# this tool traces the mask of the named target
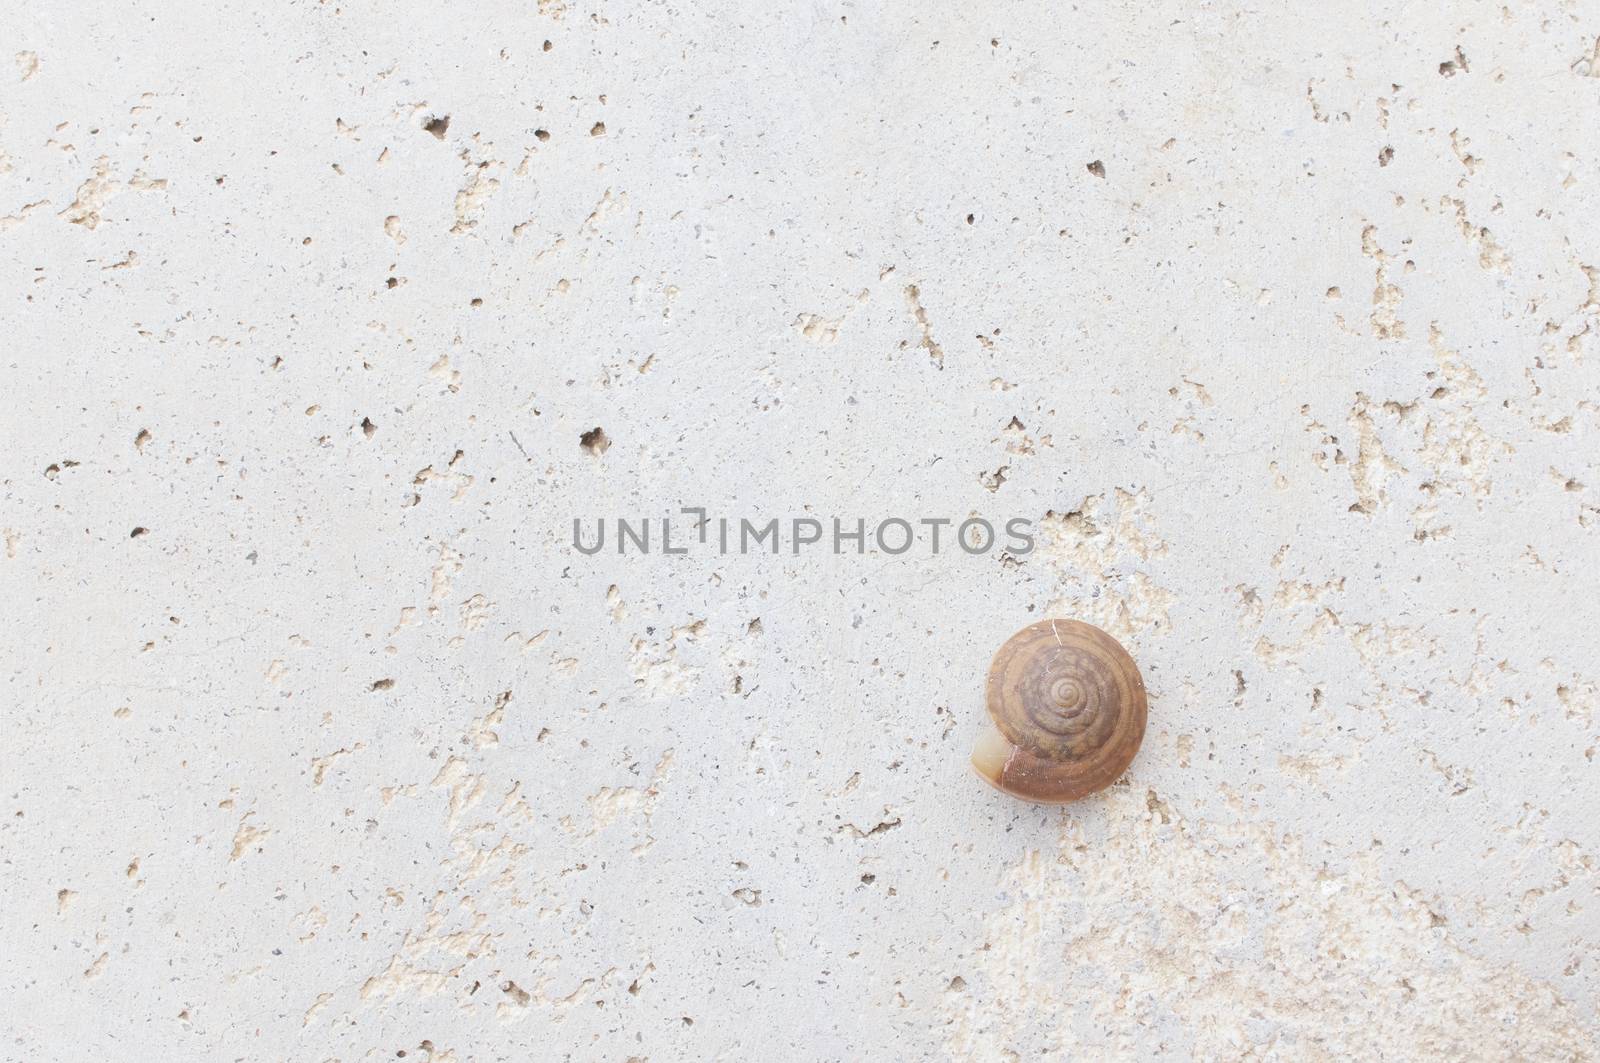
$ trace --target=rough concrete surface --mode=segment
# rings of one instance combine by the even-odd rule
[[[9,1060],[1596,1059],[1600,1048],[1600,3],[1551,0],[1393,5],[782,0],[3,4],[0,82],[0,943],[0,1057]],[[1013,630],[1050,615],[1097,622],[1129,647],[1151,693],[1145,745],[1114,788],[1064,809],[1024,805],[984,787],[967,766],[990,655]],[[1030,519],[1037,549],[771,552],[580,553],[572,519],[679,517],[684,506],[716,518]]]

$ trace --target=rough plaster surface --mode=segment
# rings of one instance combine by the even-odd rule
[[[1600,1026],[1600,576],[1600,5],[1556,2],[1312,5],[776,2],[131,4],[100,10],[6,0],[0,99],[1,600],[0,1057],[17,1060],[1030,1059],[1594,1059]],[[1143,668],[1153,701],[1147,742],[1122,784],[1066,810],[1022,806],[982,786],[966,768],[988,656],[1011,631],[1047,614],[1091,619],[1121,637]],[[733,516],[1032,518],[1040,532],[1033,554],[583,556],[570,547],[572,517],[672,515],[685,505]]]

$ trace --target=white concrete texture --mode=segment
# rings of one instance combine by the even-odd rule
[[[1395,5],[774,0],[43,4],[4,0],[0,90],[0,711],[0,1059],[19,1060],[1597,1059],[1600,1021],[1600,3],[1553,0]],[[1064,809],[1024,805],[984,787],[967,766],[990,655],[1015,629],[1050,615],[1099,623],[1129,647],[1150,689],[1150,732],[1124,779]],[[684,505],[732,517],[1032,519],[1034,552],[579,554],[572,518],[676,516]]]

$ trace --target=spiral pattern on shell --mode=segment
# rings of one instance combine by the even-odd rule
[[[1047,620],[1032,624],[1009,639],[995,655],[987,680],[987,708],[999,734],[981,742],[973,757],[979,773],[1005,792],[1039,802],[1067,801],[1097,791],[1115,781],[1130,764],[1144,734],[1148,700],[1139,670],[1122,646],[1105,631],[1077,620]]]

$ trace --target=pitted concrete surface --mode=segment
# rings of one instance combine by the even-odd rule
[[[93,1060],[1596,1059],[1600,1025],[1600,6],[1590,2],[1404,5],[812,3],[137,3],[94,11],[9,1],[0,85],[0,647],[0,1059]],[[1028,807],[987,789],[967,768],[990,654],[1016,629],[1050,615],[1096,622],[1128,646],[1151,693],[1145,745],[1114,788],[1066,808]],[[1029,521],[1036,548],[929,549],[923,520]],[[719,520],[777,520],[780,551],[715,549]],[[794,519],[869,529],[864,547],[791,549]],[[652,550],[616,553],[615,520],[651,521]],[[870,534],[887,518],[911,522],[919,541],[897,554]],[[604,517],[614,538],[589,555],[572,538]]]

